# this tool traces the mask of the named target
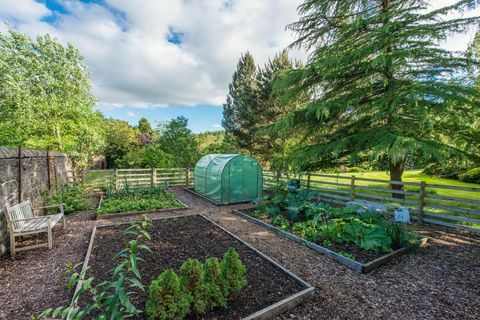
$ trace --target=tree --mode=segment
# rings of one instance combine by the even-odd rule
[[[293,136],[292,133],[279,132],[264,130],[277,121],[286,113],[295,110],[300,101],[293,100],[288,103],[279,103],[278,98],[281,94],[280,90],[274,91],[274,85],[277,80],[285,74],[294,69],[301,67],[301,63],[293,60],[289,57],[287,51],[285,50],[280,53],[275,55],[273,59],[269,59],[263,68],[259,68],[257,76],[258,87],[255,104],[255,119],[251,130],[254,132],[254,142],[252,146],[255,154],[278,169],[285,169],[286,164],[278,160],[285,154],[288,145]]]
[[[175,166],[184,167],[190,167],[194,166],[199,156],[198,151],[197,153],[198,144],[193,134],[189,128],[188,130],[188,120],[183,115],[172,120],[162,127],[159,128],[159,146],[166,153],[171,155]]]
[[[152,142],[153,138],[153,133],[154,133],[150,123],[146,118],[142,117],[139,121],[137,128],[140,131],[137,136],[138,138],[139,143],[142,147]]]
[[[139,120],[138,127],[139,131],[142,133],[147,133],[152,134],[153,132],[152,126],[151,125],[149,121],[144,117],[143,117]]]
[[[294,130],[304,135],[303,144],[294,150],[292,159],[302,168],[317,168],[346,162],[355,163],[367,159],[372,161],[385,160],[388,164],[391,180],[400,181],[408,159],[416,156],[426,162],[439,162],[451,158],[466,158],[474,156],[468,149],[460,148],[453,143],[460,134],[465,138],[470,136],[469,128],[479,115],[478,90],[471,85],[472,81],[468,77],[469,62],[478,65],[477,61],[468,59],[465,54],[448,51],[439,47],[438,43],[451,33],[462,32],[474,23],[478,22],[478,18],[445,19],[448,14],[471,7],[474,1],[460,1],[456,4],[432,11],[427,10],[428,1],[420,0],[395,1],[391,0],[308,0],[299,7],[300,20],[287,27],[297,33],[297,40],[291,45],[305,48],[312,53],[306,66],[300,70],[293,70],[275,86],[283,92],[282,100],[289,102],[306,93],[311,98],[297,110],[293,111],[276,124],[276,130]],[[392,189],[401,189],[400,185],[392,185]]]
[[[139,148],[139,144],[137,138],[137,131],[125,121],[109,119],[104,121],[104,129],[106,144],[104,151],[107,168],[113,168],[117,167],[117,162],[130,152]]]
[[[75,163],[85,165],[93,150],[97,149],[102,144],[102,140],[100,127],[102,116],[93,110],[96,102],[91,90],[91,86],[89,82],[89,73],[79,51],[70,44],[64,46],[48,35],[38,37],[34,40],[27,36],[10,29],[7,33],[0,33],[0,145],[12,146],[21,145],[32,148],[49,149],[65,152],[72,156]]]
[[[237,65],[237,68],[233,75],[232,80],[229,86],[229,91],[226,102],[223,106],[223,116],[222,125],[225,129],[226,133],[229,134],[235,138],[239,147],[251,151],[251,147],[254,137],[254,127],[256,106],[257,74],[254,59],[251,53],[247,51],[246,53],[242,55]]]

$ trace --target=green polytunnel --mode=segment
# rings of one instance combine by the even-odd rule
[[[262,170],[257,160],[250,156],[239,154],[210,154],[201,158],[197,163],[194,170],[194,183],[195,191],[218,204],[227,204],[243,202],[254,201],[262,198]]]

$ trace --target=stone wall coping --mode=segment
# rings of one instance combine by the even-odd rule
[[[0,147],[0,159],[3,159],[18,158],[18,148]],[[43,151],[30,149],[23,149],[22,147],[22,157],[26,158],[45,157],[47,156],[47,151]],[[63,153],[50,151],[49,155],[53,157],[67,157],[67,155]]]

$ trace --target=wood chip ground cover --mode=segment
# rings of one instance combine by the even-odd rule
[[[420,235],[429,237],[428,249],[420,253],[406,255],[368,274],[360,274],[304,246],[270,232],[259,226],[231,214],[232,209],[243,209],[251,205],[241,205],[218,207],[179,189],[172,189],[175,196],[191,208],[180,212],[165,212],[148,214],[151,219],[182,214],[201,213],[254,246],[311,284],[316,287],[315,296],[307,302],[281,315],[277,319],[470,319],[480,319],[480,287],[477,282],[480,271],[480,235],[434,226],[425,225],[420,230]],[[48,307],[68,303],[72,297],[66,290],[62,273],[68,259],[77,263],[83,261],[92,229],[96,225],[104,224],[106,220],[94,220],[94,213],[90,211],[67,217],[67,230],[58,229],[54,233],[54,249],[50,251],[44,249],[22,252],[14,262],[6,255],[0,256],[0,319],[29,319],[32,313],[42,311]],[[128,222],[127,216],[118,219]]]
[[[213,311],[198,319],[236,319],[244,317],[281,300],[304,289],[300,284],[277,268],[261,258],[253,251],[232,237],[222,230],[200,216],[192,216],[163,220],[153,221],[153,226],[150,230],[152,241],[145,243],[151,248],[153,252],[140,255],[145,261],[139,264],[143,283],[148,284],[155,279],[167,268],[178,270],[183,262],[191,257],[203,261],[207,258],[214,257],[221,259],[229,247],[234,247],[239,254],[240,258],[247,268],[247,277],[248,283],[239,296],[231,301],[228,308]],[[97,229],[89,264],[91,273],[97,281],[107,279],[109,270],[114,266],[114,255],[124,247],[126,239],[123,235],[124,226],[120,227],[105,227]],[[134,303],[138,308],[143,309],[147,295],[139,293],[134,297]],[[189,318],[196,319],[192,314]]]

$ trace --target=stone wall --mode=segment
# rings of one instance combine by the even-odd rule
[[[21,158],[17,148],[6,148],[0,147],[0,254],[3,254],[8,246],[7,228],[6,224],[5,215],[7,206],[16,204],[21,200],[31,200],[34,206],[42,206],[46,194],[57,187],[72,180],[72,165],[70,159],[63,153],[21,149]],[[18,169],[21,168],[21,176]]]

